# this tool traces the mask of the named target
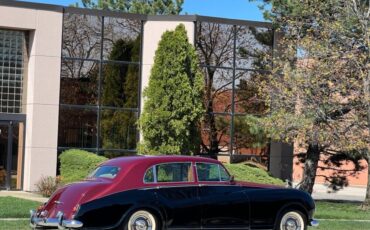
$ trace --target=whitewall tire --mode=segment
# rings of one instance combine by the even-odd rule
[[[284,213],[279,220],[277,228],[279,230],[306,230],[307,228],[307,223],[306,218],[301,212],[292,210],[293,211],[289,211],[285,212]]]
[[[150,212],[144,210],[141,210],[134,212],[130,217],[127,223],[127,225],[125,229],[130,230],[158,230],[158,225],[156,219]]]

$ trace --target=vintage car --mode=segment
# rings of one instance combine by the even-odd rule
[[[56,191],[49,200],[35,211],[31,211],[30,224],[32,228],[87,229],[155,230],[168,229],[266,229],[289,230],[303,230],[309,226],[317,226],[318,222],[313,219],[315,205],[313,200],[309,194],[295,189],[252,183],[235,181],[222,164],[216,160],[200,157],[178,156],[135,156],[117,158],[107,161],[96,168],[87,179],[81,182],[70,184]]]

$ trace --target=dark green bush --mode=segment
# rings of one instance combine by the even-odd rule
[[[75,149],[71,149],[63,152],[59,157],[60,161],[60,173],[61,179],[63,183],[69,183],[81,180],[85,178],[91,171],[95,169],[97,165],[107,160],[105,157],[96,155],[96,154],[82,150]]]

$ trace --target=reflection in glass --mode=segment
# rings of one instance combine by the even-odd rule
[[[61,77],[60,96],[60,104],[87,105],[93,105],[98,103],[98,83],[99,67],[98,62],[86,61],[63,60],[62,63]]]
[[[208,112],[230,112],[231,110],[232,87],[233,77],[233,71],[225,69],[217,69],[209,67],[204,68],[204,75],[206,78],[206,103],[209,107],[212,106],[212,110]]]
[[[272,65],[272,55],[273,37],[273,33],[271,29],[258,27],[248,26],[236,26],[236,65],[238,68],[249,69],[257,69],[266,70],[271,69]]]
[[[103,65],[103,75],[102,98],[102,105],[107,106],[122,108],[137,108],[139,99],[138,97],[139,77],[139,65],[135,64],[128,64],[108,63]]]
[[[234,45],[234,34],[233,25],[221,24],[206,22],[199,22],[197,25],[197,39],[196,43],[198,54],[200,59],[200,63],[203,65],[233,67]]]
[[[224,153],[229,154],[230,136],[230,130],[231,116],[215,115],[211,115],[213,116],[209,116],[209,119],[204,119],[202,126],[202,145],[201,152],[204,153],[215,152],[220,153]],[[214,121],[210,122],[211,118]]]
[[[22,175],[23,153],[23,141],[24,123],[13,123],[11,127],[9,127],[9,122],[6,123],[0,123],[0,190],[3,189],[19,190],[22,186]],[[10,132],[13,136],[10,136],[12,144],[12,151],[10,155],[8,153],[8,140]],[[11,161],[10,168],[8,168],[8,156],[11,157]],[[7,177],[9,176],[9,188],[7,182]]]
[[[77,14],[65,13],[64,16],[63,28],[62,55],[64,57],[68,57],[88,59],[100,59],[101,33],[102,18],[97,16],[87,15],[81,15]]]
[[[251,127],[251,120],[248,120],[248,117],[244,116],[235,116],[234,121],[234,136],[233,143],[235,155],[236,154],[250,155],[254,157],[252,160],[258,162],[262,164],[266,164],[268,159],[268,147],[267,145],[268,141],[263,131],[255,126]]]
[[[139,61],[140,45],[141,41],[140,37],[141,27],[141,22],[137,20],[118,18],[104,17],[104,34],[103,59],[106,60],[133,61]],[[128,55],[117,55],[118,45],[120,49],[123,49],[122,52]],[[131,48],[135,46],[135,50]]]
[[[267,107],[264,100],[261,100],[259,93],[259,86],[258,84],[262,81],[267,79],[267,74],[263,72],[253,71],[236,71],[235,82],[235,90],[234,99],[235,113],[243,113],[257,115],[263,115],[267,111]]]
[[[132,150],[136,149],[137,137],[137,125],[136,127],[137,119],[137,113],[135,112],[126,111],[118,110],[104,109],[101,113],[101,149],[125,149]]]
[[[59,124],[58,139],[59,147],[64,147],[87,148],[96,148],[97,140],[97,110],[64,107],[61,105],[59,115]]]

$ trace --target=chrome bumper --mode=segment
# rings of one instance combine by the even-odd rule
[[[310,221],[310,226],[314,227],[318,227],[319,226],[319,222],[317,220],[313,219]]]
[[[30,210],[30,224],[31,228],[44,227],[54,227],[62,230],[67,229],[75,229],[83,227],[83,223],[79,221],[75,220],[66,220],[64,219],[64,215],[62,212],[58,212],[57,217],[58,218],[40,218],[36,216],[36,212],[34,210]]]

